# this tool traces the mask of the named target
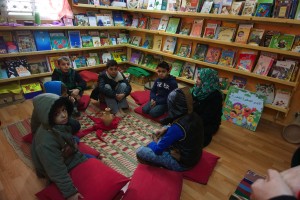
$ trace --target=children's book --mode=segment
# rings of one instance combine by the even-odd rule
[[[232,41],[236,30],[235,28],[223,27],[218,27],[215,35],[215,39],[225,41]]]
[[[69,49],[69,45],[68,38],[65,36],[54,36],[50,38],[51,42],[51,44],[52,50],[63,49]]]
[[[97,21],[95,16],[88,16],[89,26],[97,26]]]
[[[225,104],[223,108],[223,114],[222,119],[230,122],[236,125],[243,127],[252,131],[255,131],[258,124],[263,111],[264,105],[264,97],[260,95],[253,92],[235,87],[230,87],[227,95],[225,100]]]
[[[187,0],[182,0],[181,3],[179,11],[184,12],[186,11],[186,8]]]
[[[141,41],[141,37],[139,36],[132,36],[132,38],[130,44],[134,45],[135,46],[140,46]]]
[[[201,37],[202,30],[203,24],[203,20],[201,20],[197,19],[193,21],[193,23],[191,31],[190,36],[197,37]]]
[[[300,3],[298,3],[298,4],[295,15],[294,19],[299,20],[300,20]]]
[[[7,70],[8,74],[7,72],[9,78],[14,77],[20,76],[18,77],[30,76],[31,74],[29,68],[30,68],[28,64],[27,59],[24,57],[19,57],[21,58],[17,58],[6,60],[5,62]]]
[[[198,7],[199,3],[199,1],[197,0],[189,0],[188,2],[187,0],[186,6],[186,10],[184,11],[189,12],[197,12]]]
[[[131,27],[137,28],[139,24],[139,19],[137,17],[133,17],[131,25]]]
[[[291,50],[295,37],[295,35],[289,34],[284,34],[280,35],[273,35],[273,36],[270,43],[269,47],[271,48],[275,48],[283,50],[287,50],[287,51]]]
[[[209,47],[207,51],[207,53],[204,61],[209,63],[216,64],[218,63],[222,50],[221,48],[213,47]]]
[[[292,47],[292,51],[295,52],[300,52],[300,35],[297,35],[295,38],[294,43]]]
[[[138,7],[139,5],[139,1],[137,0],[129,0],[131,1],[127,1],[127,8],[130,9],[136,9],[140,7]]]
[[[251,29],[253,26],[253,24],[240,24],[236,35],[235,42],[245,44],[247,43],[251,30]]]
[[[219,65],[231,67],[233,66],[234,59],[235,57],[235,53],[237,53],[233,50],[229,49],[223,49],[222,52],[221,57],[218,64]]]
[[[182,21],[180,30],[179,34],[185,35],[189,35],[191,31],[192,27],[192,23],[184,22],[183,23]]]
[[[226,15],[230,14],[231,6],[227,6],[223,4],[222,7],[220,15],[221,14]]]
[[[161,10],[167,10],[168,2],[168,0],[162,0]]]
[[[220,88],[222,90],[227,90],[229,86],[229,78],[225,77],[221,77],[219,78]]]
[[[30,70],[31,74],[36,74],[50,72],[50,70],[48,66],[47,62],[45,58],[36,58],[30,57],[32,58],[29,58],[28,62],[29,68],[29,72]]]
[[[3,36],[0,36],[0,54],[4,54],[9,53],[7,51],[7,47],[5,42]]]
[[[250,45],[259,46],[262,40],[264,34],[264,30],[262,29],[251,29],[250,36],[249,34],[248,44]]]
[[[194,54],[192,58],[196,60],[204,61],[205,57],[207,53],[208,47],[208,45],[204,44],[197,44]]]
[[[82,48],[82,43],[80,35],[80,31],[68,31],[69,39],[70,43],[70,47],[73,48]]]
[[[123,17],[123,13],[119,11],[115,11],[111,14],[113,15],[113,20],[114,26],[125,26],[125,23]]]
[[[87,35],[83,35],[81,36],[82,42],[82,47],[93,47],[93,40],[91,36]]]
[[[252,16],[254,14],[257,2],[255,1],[257,0],[246,0],[244,5],[243,10],[241,15],[246,16]]]
[[[256,84],[256,93],[265,97],[265,104],[272,104],[274,100],[275,92],[275,88],[274,84]]]
[[[148,18],[146,17],[142,17],[139,19],[139,23],[137,28],[146,29],[147,27]]]
[[[233,2],[229,13],[232,15],[239,15],[241,13],[243,5],[244,2],[240,1],[238,2]]]
[[[118,62],[122,62],[123,61],[121,57],[122,54],[119,52],[113,52],[112,55],[114,60]]]
[[[168,25],[169,20],[169,16],[167,15],[163,15],[161,19],[160,18],[160,23],[158,29],[158,30],[165,31]]]
[[[274,11],[273,13],[273,17],[278,18],[289,18],[289,16],[291,9],[292,5],[292,1],[290,0],[276,0],[275,3]]]
[[[264,35],[262,43],[264,47],[269,47],[271,41],[273,36],[276,35],[280,35],[280,32],[276,31],[266,31]]]
[[[147,54],[146,57],[145,55],[141,62],[141,65],[145,66],[149,66],[152,61],[154,58],[155,57],[151,54]]]
[[[270,72],[270,76],[274,78],[276,78],[284,80],[289,81],[292,75],[295,65],[294,63],[287,61],[277,61],[275,65],[271,68]]]
[[[265,76],[267,76],[267,75],[269,72],[274,62],[274,59],[271,57],[266,56],[262,55],[261,54],[258,60],[254,70],[253,73]]]
[[[168,0],[168,4],[167,9],[169,11],[179,11],[180,10],[181,0]]]
[[[38,51],[51,50],[51,45],[49,32],[47,31],[35,31],[33,32],[34,36],[36,45],[36,47]]]
[[[18,45],[19,51],[20,52],[27,52],[36,51],[36,47],[33,35],[31,32],[32,31],[16,31],[16,40]]]
[[[254,16],[261,17],[269,17],[271,16],[272,8],[273,4],[271,3],[259,3],[258,5]]]
[[[178,49],[177,54],[178,56],[185,57],[190,57],[190,53],[192,48],[192,43],[182,43]]]
[[[158,29],[161,19],[157,18],[151,18],[150,20],[150,24],[149,29],[152,30],[158,30]]]
[[[130,60],[130,62],[135,64],[139,64],[140,59],[141,55],[141,53],[139,52],[132,52]]]
[[[247,79],[242,77],[237,76],[233,76],[233,78],[231,82],[230,81],[230,86],[232,86],[244,89],[245,88],[247,83]]]
[[[222,6],[222,2],[218,2],[220,3],[214,3],[211,11],[212,14],[221,14]]]
[[[144,42],[142,46],[143,48],[152,49],[153,45],[153,35],[151,34],[146,34],[146,36]]]
[[[242,70],[246,71],[251,72],[256,60],[257,54],[256,52],[252,52],[242,51],[239,55],[237,61],[236,68]]]
[[[201,10],[200,13],[210,13],[211,10],[213,5],[213,1],[210,1],[206,0],[203,5]]]
[[[272,104],[275,106],[283,107],[284,108],[288,108],[290,99],[291,97],[291,91],[283,89],[277,89],[276,92],[274,100]]]
[[[74,16],[75,18],[75,25],[78,26],[89,26],[89,21],[87,16],[85,15],[84,15],[79,14]]]
[[[172,63],[172,68],[170,72],[170,75],[172,75],[176,77],[179,77],[181,73],[183,66],[184,62],[179,60],[176,60],[176,61]]]
[[[171,17],[169,20],[168,25],[166,31],[168,33],[173,33],[173,34],[177,33],[178,27],[180,22],[180,18],[175,18]]]
[[[162,44],[163,36],[159,35],[154,35],[153,44],[153,48],[152,49],[156,51],[161,51]]]
[[[196,64],[195,63],[185,62],[185,63],[182,70],[181,77],[188,79],[193,80],[196,68]]]
[[[168,53],[173,54],[176,47],[177,39],[177,37],[167,36],[164,43],[163,52],[164,52]]]
[[[100,47],[101,45],[100,37],[94,36],[92,38],[93,46],[96,47]]]
[[[102,63],[105,64],[106,64],[108,60],[112,60],[112,56],[110,52],[103,52],[102,55],[101,59],[102,57]]]
[[[72,59],[73,63],[73,67],[76,69],[77,68],[85,67],[87,66],[86,59],[84,56],[80,56],[76,57],[73,61]]]
[[[55,68],[58,68],[59,67],[57,61],[61,56],[59,55],[60,56],[56,55],[48,55],[50,56],[46,56],[47,60],[47,64],[50,72],[53,72]]]

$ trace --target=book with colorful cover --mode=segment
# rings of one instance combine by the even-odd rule
[[[240,24],[236,35],[235,42],[245,44],[247,43],[251,30],[251,29],[253,26],[253,24]]]
[[[192,27],[193,24],[191,23],[186,22],[182,22],[181,24],[181,28],[180,29],[179,34],[185,35],[189,35],[191,31]]]
[[[142,17],[139,19],[139,23],[137,27],[137,28],[146,29],[147,27],[148,17]]]
[[[177,41],[177,37],[167,36],[164,43],[163,52],[164,52],[168,53],[173,54],[175,50]]]
[[[75,18],[75,26],[89,26],[89,21],[87,16],[85,15],[84,15],[79,14],[74,16]]]
[[[294,52],[300,52],[300,35],[296,35],[298,36],[295,36],[294,45],[293,43],[292,50]]]
[[[249,34],[248,44],[250,45],[259,46],[261,42],[265,31],[262,29],[251,29],[250,36]]]
[[[200,13],[210,13],[211,10],[213,5],[213,1],[206,0],[203,4],[203,5],[201,9]]]
[[[183,66],[184,62],[179,60],[177,60],[172,63],[172,68],[170,72],[170,75],[172,75],[176,77],[179,77],[181,73]]]
[[[239,1],[241,2],[233,2],[229,13],[232,15],[239,15],[241,13],[243,5],[244,2]]]
[[[135,64],[139,64],[140,59],[141,55],[141,53],[137,52],[133,52],[131,55],[130,62]]]
[[[152,49],[153,45],[153,35],[151,34],[146,34],[144,42],[142,46],[143,48]]]
[[[130,42],[130,44],[131,44],[135,46],[140,46],[141,40],[142,38],[139,36],[132,36],[132,38]]]
[[[31,31],[16,31],[16,40],[18,45],[19,51],[20,52],[27,52],[36,51],[36,47],[33,35]]]
[[[68,38],[65,36],[54,36],[50,38],[51,42],[51,44],[52,50],[65,49],[69,49],[69,45]]]
[[[101,41],[99,36],[97,37],[98,36],[93,36],[92,38],[93,46],[96,47],[100,47],[101,45]]]
[[[192,48],[192,43],[182,43],[178,49],[177,54],[178,56],[185,57],[190,57],[190,53]]]
[[[171,17],[169,20],[168,25],[166,29],[167,34],[168,33],[172,33],[175,34],[177,32],[180,21],[180,18],[175,18]]]
[[[150,25],[149,29],[152,30],[158,30],[158,29],[161,19],[157,18],[151,18],[150,21]]]
[[[193,22],[192,28],[191,31],[190,36],[197,37],[201,37],[202,30],[203,24],[203,20],[199,19],[195,19]]]
[[[254,70],[253,69],[253,73],[265,76],[267,76],[274,62],[274,59],[271,57],[266,56],[262,55],[261,54],[258,60]]]
[[[165,31],[168,25],[169,20],[169,16],[167,15],[163,15],[160,20],[160,24],[159,25],[158,30]]]
[[[207,53],[204,61],[209,63],[216,64],[218,63],[222,50],[221,48],[215,47],[209,47],[207,51]]]
[[[295,65],[293,62],[285,61],[277,61],[275,65],[271,68],[270,72],[270,76],[274,78],[276,78],[284,80],[289,81],[292,75]]]
[[[275,95],[274,101],[273,101],[272,105],[285,108],[288,108],[291,96],[291,91],[286,89],[277,89]]]
[[[42,88],[40,83],[38,82],[33,82],[35,83],[21,84],[21,87],[24,94],[28,94],[34,92],[42,91]]]
[[[276,0],[275,3],[274,11],[273,13],[273,17],[278,18],[289,18],[289,16],[291,9],[292,5],[292,1],[290,0]]]
[[[141,65],[145,66],[149,66],[152,61],[154,58],[155,57],[151,54],[147,54],[146,57],[145,55],[141,62]]]
[[[7,51],[7,47],[5,42],[3,36],[0,36],[0,54],[4,54],[9,53]]]
[[[211,11],[212,14],[221,14],[222,4],[222,2],[218,2],[220,3],[214,3]]]
[[[82,42],[82,47],[93,47],[93,40],[91,36],[87,35],[83,35],[81,36]]]
[[[279,31],[275,31],[269,30],[271,31],[265,31],[264,38],[263,36],[262,46],[267,47],[271,46],[270,45],[270,43],[274,35],[275,36],[280,35],[280,32]]]
[[[275,85],[273,84],[262,84],[258,83],[257,85],[256,83],[256,93],[265,97],[265,104],[272,104],[274,100],[275,94]]]
[[[69,39],[70,43],[70,47],[73,48],[82,48],[82,43],[80,33],[80,31],[68,31]]]
[[[222,52],[218,65],[232,67],[233,65],[234,60],[235,56],[235,52],[236,53],[234,50],[228,49],[223,49]]]
[[[296,20],[300,20],[300,4],[299,2],[296,10],[296,13],[294,19]]]
[[[200,44],[198,43],[195,50],[194,54],[192,58],[196,60],[204,61],[205,57],[207,53],[208,47],[208,45],[204,44]]]
[[[245,88],[247,83],[247,79],[243,77],[235,76],[233,76],[233,78],[231,82],[230,81],[230,86],[232,86],[244,89]]]
[[[127,2],[127,8],[130,9],[135,9],[139,8],[138,5],[139,5],[139,1],[137,0],[131,0]]]
[[[257,0],[246,0],[244,6],[243,10],[241,15],[244,16],[252,16],[254,14],[257,2],[255,1]]]
[[[31,74],[29,69],[30,67],[27,61],[27,58],[25,57],[21,57],[17,58],[5,60],[5,66],[6,64],[8,78],[16,77],[20,76],[18,77],[30,76]]]
[[[218,27],[215,35],[215,39],[225,41],[232,41],[236,30],[235,28],[223,27]]]
[[[274,48],[283,50],[287,50],[287,51],[291,50],[295,37],[295,35],[289,34],[283,34],[279,35],[273,35],[269,46],[270,48]]]
[[[59,55],[48,55],[50,56],[46,56],[47,60],[47,63],[51,73],[52,72],[53,72],[55,68],[58,68],[59,67],[58,64],[57,60],[62,56]]]
[[[123,13],[119,11],[113,11],[112,16],[113,14],[113,20],[114,26],[125,26],[125,23],[123,17]]]
[[[243,127],[252,131],[255,131],[256,129],[262,114],[264,106],[264,98],[263,96],[247,90],[235,87],[230,87],[227,96],[226,94],[225,104],[223,108],[223,114],[222,119],[230,122],[236,125]]]
[[[153,48],[152,49],[156,51],[161,51],[162,44],[163,38],[163,36],[159,35],[154,35],[153,44]]]
[[[105,64],[106,64],[108,60],[112,60],[112,56],[110,52],[103,52],[101,58],[102,63]]]
[[[183,67],[182,72],[180,77],[181,77],[192,80],[194,79],[195,69],[196,71],[196,65],[195,63],[185,62],[184,66]]]
[[[34,31],[33,33],[35,40],[37,50],[40,51],[51,50],[51,45],[49,32],[47,31]]]
[[[269,17],[271,16],[272,8],[273,4],[271,3],[259,3],[258,5],[254,16],[261,17]]]
[[[204,33],[203,34],[203,38],[206,38],[211,39],[215,38],[215,34],[217,27],[205,27]]]
[[[241,52],[238,57],[236,66],[235,68],[246,71],[251,72],[256,60],[257,54],[253,52],[248,52],[244,51],[246,52]]]
[[[229,86],[229,78],[227,77],[219,77],[219,82],[221,91],[222,90],[227,90]]]
[[[186,12],[197,12],[199,1],[197,0],[189,0],[188,2],[187,0],[186,8]]]

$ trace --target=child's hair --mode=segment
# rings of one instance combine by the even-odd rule
[[[58,65],[60,65],[61,61],[65,61],[70,63],[70,60],[68,56],[61,56],[57,61]]]
[[[170,69],[170,67],[168,63],[164,61],[162,61],[162,62],[158,64],[156,68],[160,67],[161,68],[166,69],[168,72]]]
[[[106,65],[106,69],[107,68],[114,66],[117,66],[117,62],[114,60],[108,60]]]
[[[55,113],[57,109],[63,107],[61,106],[66,106],[66,110],[67,110],[69,117],[72,113],[74,108],[73,105],[73,104],[69,99],[68,97],[61,97],[55,101],[50,110],[48,117],[49,121],[49,125],[52,126],[56,125],[55,124],[54,120],[55,116]]]

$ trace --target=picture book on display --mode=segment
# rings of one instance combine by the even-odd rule
[[[269,17],[271,16],[272,8],[273,4],[271,3],[259,3],[258,5],[254,16],[261,17]]]
[[[274,100],[272,104],[275,106],[283,107],[284,108],[288,108],[290,99],[291,97],[291,91],[283,89],[277,89],[276,91]]]
[[[80,35],[80,31],[68,31],[69,39],[70,43],[70,47],[73,48],[82,48],[82,44]]]
[[[53,36],[50,38],[51,42],[51,44],[52,50],[63,49],[69,49],[69,42],[67,37],[63,35],[64,36]]]
[[[111,14],[113,15],[113,20],[114,26],[125,26],[125,23],[123,17],[123,13],[119,11],[115,11]]]
[[[273,14],[273,17],[278,18],[289,18],[289,16],[291,9],[292,5],[292,1],[290,0],[276,0],[275,2],[275,6]]]
[[[276,31],[275,31],[269,30],[271,31],[265,31],[264,37],[263,38],[262,45],[265,47],[269,47],[270,45],[271,39],[272,41],[273,36],[278,35],[280,35],[280,32]]]
[[[185,63],[182,70],[181,77],[192,80],[194,79],[195,69],[196,71],[196,65],[195,63],[185,62]]]
[[[140,59],[141,57],[141,53],[139,52],[133,52],[131,56],[130,61],[131,62],[135,64],[139,64]]]
[[[295,35],[287,34],[283,34],[279,35],[273,35],[273,36],[270,43],[269,47],[271,48],[275,48],[283,50],[287,50],[287,51],[291,50],[295,37]]]
[[[220,59],[218,64],[224,66],[232,67],[233,65],[234,60],[235,56],[235,53],[237,53],[233,50],[229,49],[223,49],[221,55]]]
[[[253,73],[265,76],[267,76],[274,62],[274,59],[271,57],[266,56],[264,55],[260,55],[259,59],[258,60],[254,70],[253,69]]]
[[[163,52],[164,52],[168,53],[173,54],[175,50],[177,41],[177,37],[167,36],[164,43]]]
[[[251,29],[253,26],[253,24],[240,24],[236,35],[235,42],[245,44],[247,43],[251,30]]]
[[[262,29],[251,29],[250,36],[249,34],[248,44],[250,45],[259,46],[262,40],[264,34],[264,30]]]
[[[284,80],[289,81],[292,75],[295,65],[295,63],[294,62],[286,61],[277,61],[275,65],[271,68],[270,72],[270,76],[274,78],[276,78]]]
[[[215,39],[225,41],[232,41],[236,30],[235,28],[223,27],[218,27],[215,35]]]
[[[163,15],[161,19],[160,18],[160,23],[158,29],[159,30],[165,31],[168,25],[169,20],[169,16],[167,15]]]
[[[155,35],[153,41],[153,48],[152,49],[156,51],[161,51],[163,37],[160,35]]]
[[[197,12],[199,1],[197,0],[189,0],[188,2],[187,0],[186,7],[186,12]]]
[[[229,86],[229,78],[225,77],[221,77],[219,78],[220,88],[222,90],[227,90]]]
[[[229,13],[232,15],[239,15],[241,13],[243,5],[244,2],[239,1],[241,2],[233,2]]]
[[[152,49],[153,43],[153,35],[152,34],[150,35],[151,34],[146,34],[144,43],[143,43],[142,47],[145,48]]]
[[[103,52],[101,58],[103,59],[101,60],[103,64],[106,64],[108,60],[112,60],[112,56],[110,52]]]
[[[242,77],[237,76],[233,76],[233,78],[231,82],[230,81],[230,86],[232,86],[244,89],[245,88],[247,83],[247,79]]]
[[[252,16],[254,14],[256,6],[256,2],[257,4],[256,0],[246,0],[244,6],[242,13],[243,16]]]
[[[89,26],[97,26],[97,21],[95,16],[88,16]]]
[[[192,58],[196,60],[204,61],[208,48],[208,45],[202,44],[200,44],[198,43],[195,50],[194,54]]]
[[[139,1],[137,0],[129,0],[131,1],[127,1],[127,8],[131,9],[135,9],[139,8],[138,5],[139,5]]]
[[[89,26],[89,24],[88,17],[85,15],[84,15],[79,14],[74,16],[75,18],[75,25],[78,26]]]
[[[185,35],[189,35],[191,31],[193,23],[192,25],[192,23],[184,22],[182,20],[181,25],[181,26],[179,34]]]
[[[182,43],[178,49],[177,54],[178,56],[185,57],[190,57],[190,53],[192,48],[192,43]]]
[[[24,57],[19,57],[21,58],[17,58],[5,60],[5,62],[7,73],[8,78],[19,77],[30,76],[31,74],[30,72],[28,63],[26,58]]]
[[[238,69],[240,69],[246,71],[251,72],[256,60],[257,54],[256,52],[250,52],[252,51],[246,52],[248,51],[242,51],[238,56],[236,67]]]
[[[183,66],[184,62],[179,60],[177,60],[172,63],[172,68],[170,72],[170,75],[172,75],[176,77],[179,77],[181,73]]]
[[[132,20],[131,27],[137,28],[139,24],[139,18],[138,20],[137,16],[134,16]]]
[[[142,17],[140,18],[139,19],[139,23],[137,27],[137,28],[146,29],[147,27],[148,18],[146,17]]]
[[[295,52],[300,52],[300,35],[297,35],[295,38],[294,43],[292,47],[292,51]]]
[[[158,30],[159,25],[160,23],[160,19],[158,18],[151,18],[150,21],[150,25],[149,29],[152,30]]]
[[[227,96],[226,94],[225,104],[223,108],[223,114],[222,119],[230,122],[236,125],[243,127],[252,131],[256,130],[258,124],[263,111],[264,105],[264,97],[253,92],[246,90],[234,87],[230,87]]]
[[[16,39],[18,46],[19,52],[27,52],[36,51],[36,47],[33,35],[31,32],[32,31],[16,31]]]
[[[50,72],[50,70],[48,66],[47,61],[45,59],[35,58],[30,58],[32,59],[28,60],[29,69],[31,73],[32,74],[36,74]]]
[[[222,9],[222,2],[218,2],[220,3],[214,3],[211,11],[212,14],[220,14]]]
[[[202,8],[200,12],[201,13],[210,13],[211,10],[213,5],[213,1],[210,1],[206,0],[203,4]]]
[[[221,53],[222,49],[217,47],[209,47],[207,51],[207,53],[204,61],[209,63],[216,64],[218,63]]]
[[[50,71],[51,72],[53,72],[56,67],[57,69],[58,65],[57,60],[62,56],[58,55],[48,55],[50,56],[46,56],[47,60],[47,64]]]
[[[93,47],[93,40],[91,36],[87,35],[83,35],[81,36],[82,42],[82,47]]]
[[[4,54],[9,53],[7,51],[7,47],[5,42],[3,36],[0,36],[0,54]]]
[[[180,18],[172,18],[172,16],[169,20],[168,25],[166,31],[167,33],[171,33],[175,34],[177,32],[180,21]]]
[[[92,39],[93,45],[94,47],[98,47],[102,45],[101,44],[100,37],[96,36],[93,36]]]
[[[203,24],[203,20],[201,20],[197,19],[193,21],[192,27],[191,31],[190,36],[197,37],[201,37],[202,30]]]
[[[33,32],[34,36],[36,45],[36,47],[38,51],[51,50],[51,45],[49,32],[47,31],[35,31]]]
[[[272,104],[274,100],[275,92],[275,88],[274,84],[256,84],[256,93],[265,97],[265,104]]]
[[[215,23],[207,23],[207,25],[204,30],[203,37],[203,38],[207,38],[212,39],[215,37],[215,33],[217,28],[219,25]]]

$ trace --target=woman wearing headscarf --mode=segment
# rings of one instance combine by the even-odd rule
[[[203,119],[204,133],[204,147],[208,145],[211,141],[213,136],[218,130],[221,123],[222,110],[223,98],[223,94],[220,89],[218,73],[216,70],[208,68],[202,68],[198,71],[196,83],[191,91],[194,101],[194,111]]]
[[[192,96],[188,88],[178,89],[180,88],[174,90],[169,94],[168,99],[169,117],[172,117],[173,123],[169,126],[164,127],[153,135],[153,141],[146,146],[143,146],[138,149],[136,153],[138,159],[141,163],[164,167],[171,170],[178,171],[184,171],[196,166],[202,155],[203,133],[202,119],[193,111],[192,104]]]

